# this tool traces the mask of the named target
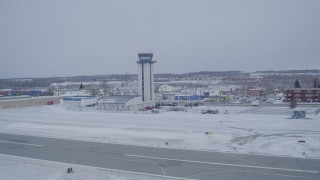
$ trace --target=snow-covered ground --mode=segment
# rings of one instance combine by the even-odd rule
[[[159,180],[163,178],[146,175],[142,175],[111,170],[92,167],[63,163],[53,162],[20,157],[4,155],[0,155],[0,179],[7,180],[46,180],[89,180],[87,179],[94,180],[145,180],[149,179],[154,180]],[[67,168],[70,168],[71,166],[73,170],[73,173],[67,173]]]
[[[161,112],[158,114],[143,112],[118,113],[114,112],[101,112],[97,110],[92,110],[79,111],[61,106],[43,106],[38,107],[15,109],[0,110],[0,132],[7,133],[80,140],[148,146],[213,151],[286,156],[312,158],[320,158],[320,114],[314,116],[314,112],[320,107],[300,108],[306,110],[308,119],[289,119],[292,110],[287,107],[259,107],[247,106],[243,107],[231,106],[225,106],[209,107],[212,109],[219,109],[221,114],[200,114],[201,109],[205,109],[208,107],[201,107],[189,109],[188,112]],[[231,114],[223,114],[223,110],[228,110]],[[305,143],[299,143],[298,140],[305,140]],[[206,136],[205,132],[213,132]],[[166,141],[170,144],[165,145]]]

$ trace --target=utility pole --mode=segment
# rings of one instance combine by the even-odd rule
[[[126,71],[126,87],[128,83],[128,73]]]

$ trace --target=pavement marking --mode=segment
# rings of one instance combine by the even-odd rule
[[[37,144],[25,143],[16,142],[12,141],[0,140],[0,144],[1,142],[4,143],[17,144],[22,145],[35,146],[39,147],[43,147],[44,145]]]
[[[165,170],[157,163],[149,160],[147,160],[145,161],[151,163],[160,168],[164,176],[166,176]]]
[[[220,163],[210,162],[200,161],[186,160],[182,159],[166,158],[158,157],[146,156],[134,155],[130,154],[126,154],[126,156],[133,157],[145,158],[150,159],[168,160],[175,161],[187,162],[191,163],[206,164],[214,165],[229,166],[238,167],[251,168],[260,169],[275,170],[286,171],[297,172],[314,173],[318,174],[320,172],[318,171],[304,170],[298,169],[294,169],[280,168],[272,167],[256,166],[246,165],[236,164]]]
[[[68,165],[73,165],[81,167],[93,168],[103,170],[114,172],[126,173],[131,174],[141,175],[155,177],[165,178],[181,180],[199,180],[197,179],[193,179],[189,178],[179,177],[163,175],[152,174],[139,172],[130,171],[114,169],[100,167],[87,165],[77,164],[72,164],[63,162],[48,160],[39,159],[27,157],[13,155],[3,154],[0,153],[0,157],[1,155],[5,156],[16,157],[21,158],[34,160],[46,162],[61,164]]]
[[[230,154],[235,154],[253,156],[276,157],[275,158],[281,157],[286,158],[311,159],[318,160],[320,160],[320,158],[318,157],[298,157],[287,155],[275,155],[269,154],[249,153],[245,153],[228,151],[216,150],[207,150],[195,149],[184,147],[183,149],[176,147],[170,147],[156,146],[140,145],[129,143],[125,143],[109,142],[107,143],[105,142],[88,140],[84,139],[70,138],[54,137],[48,136],[44,136],[37,134],[32,134],[28,135],[21,133],[22,134],[16,133],[0,133],[1,134],[11,135],[18,136],[26,136],[36,138],[45,138],[58,140],[60,139],[65,140],[76,141],[100,143],[108,144],[121,145],[132,146],[141,147],[154,148],[170,150],[173,149],[173,150],[188,151],[192,151],[210,153]]]

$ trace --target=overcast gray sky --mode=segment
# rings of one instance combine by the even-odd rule
[[[106,74],[137,73],[137,52],[154,52],[154,59],[158,61],[155,67],[156,73],[180,73],[206,70],[211,71],[222,71],[237,70],[249,72],[259,70],[310,69],[320,69],[320,0],[314,0],[184,0],[18,0],[0,0],[0,78],[25,77],[41,77],[64,76]]]

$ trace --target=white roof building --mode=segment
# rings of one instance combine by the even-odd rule
[[[158,92],[161,94],[168,93],[179,92],[181,91],[181,87],[175,87],[168,85],[163,85],[159,87]]]

